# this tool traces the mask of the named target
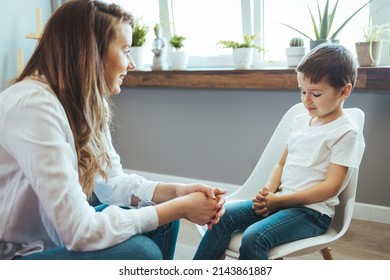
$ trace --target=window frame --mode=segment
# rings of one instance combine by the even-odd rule
[[[262,20],[264,13],[264,0],[241,0],[242,28],[243,33],[250,34],[264,34],[264,23]],[[188,68],[230,68],[234,67],[233,61],[231,55],[207,56],[209,57],[193,56],[190,55],[189,60]],[[380,24],[388,22],[386,19],[387,15],[390,14],[390,4],[385,0],[376,0],[369,4],[369,14],[373,24]],[[280,61],[264,61],[264,56],[263,52],[255,52],[253,63],[253,68],[272,67],[286,66],[286,60]],[[160,23],[167,22],[174,22],[172,19],[172,0],[159,0]],[[169,26],[163,24],[164,28],[163,33],[167,37],[168,41],[174,33],[174,27],[171,23]],[[255,39],[255,44],[264,47],[263,35]],[[261,11],[256,14],[255,11]]]

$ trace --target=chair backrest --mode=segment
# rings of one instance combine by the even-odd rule
[[[335,213],[335,217],[333,218],[331,226],[337,230],[338,234],[337,238],[341,237],[347,230],[349,226],[352,219],[354,206],[355,202],[358,179],[359,168],[350,168],[348,172],[347,176],[344,182],[345,187],[342,186],[343,191],[340,193],[339,197],[340,203],[336,207]],[[364,112],[358,108],[349,108],[344,110],[345,112],[359,128],[363,131],[364,126],[365,116]]]

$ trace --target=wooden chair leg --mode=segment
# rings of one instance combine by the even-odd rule
[[[327,248],[324,248],[320,251],[325,261],[326,260],[333,260],[333,258],[331,252],[331,248],[329,247],[325,247]]]

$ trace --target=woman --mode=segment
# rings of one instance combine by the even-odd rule
[[[224,210],[223,190],[199,184],[173,184],[153,182],[136,175],[123,173],[119,158],[113,147],[109,130],[110,118],[110,95],[119,93],[121,85],[127,71],[136,68],[130,56],[133,21],[133,17],[116,5],[89,0],[68,1],[58,9],[48,22],[36,49],[23,72],[13,85],[0,94],[0,259],[172,259],[178,231],[177,219],[184,218],[196,223],[213,225],[217,223]],[[87,201],[94,191],[103,204],[95,210]]]

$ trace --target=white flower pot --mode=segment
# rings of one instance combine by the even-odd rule
[[[290,67],[296,67],[302,59],[306,53],[306,47],[302,47],[290,47],[286,48],[285,52],[287,57],[287,65]]]
[[[135,70],[143,70],[144,68],[144,46],[139,46],[135,47],[131,47],[130,54],[136,66]]]
[[[253,61],[254,49],[255,48],[236,48],[234,49],[233,50],[233,57],[236,69],[248,69],[250,68]]]
[[[187,68],[188,60],[188,54],[186,51],[182,50],[178,50],[174,51],[174,50],[170,52],[169,59],[170,57],[169,61],[171,69],[176,70],[184,70]]]

